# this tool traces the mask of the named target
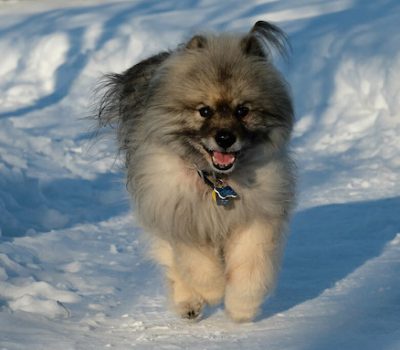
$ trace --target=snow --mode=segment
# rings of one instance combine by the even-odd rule
[[[398,276],[400,265],[400,143],[397,138],[400,133],[400,34],[398,30],[400,3],[395,0],[375,2],[352,0],[208,1],[88,1],[0,1],[0,14],[0,168],[0,349],[182,349],[400,349],[400,283]],[[291,225],[291,231],[277,291],[266,302],[255,323],[236,325],[226,317],[221,306],[206,311],[203,320],[195,324],[178,319],[168,308],[161,271],[146,259],[139,229],[133,220],[115,144],[107,139],[95,142],[91,137],[91,123],[85,118],[90,112],[93,88],[103,73],[124,70],[139,60],[162,49],[172,48],[198,30],[219,30],[247,31],[258,18],[274,21],[288,32],[292,46],[292,56],[289,62],[277,62],[292,86],[297,116],[292,148],[300,171],[298,206]]]

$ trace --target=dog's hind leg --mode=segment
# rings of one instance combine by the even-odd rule
[[[278,221],[274,222],[255,222],[245,229],[235,233],[228,241],[225,247],[226,277],[225,307],[227,312],[232,319],[239,322],[249,321],[253,319],[259,310],[265,296],[268,293],[273,289],[279,267],[282,248],[284,241],[281,222]]]

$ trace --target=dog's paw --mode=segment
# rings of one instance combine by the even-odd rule
[[[178,313],[182,318],[192,320],[196,320],[200,318],[204,304],[205,303],[201,300],[197,300],[193,301],[181,302],[180,303],[176,305],[176,308]]]

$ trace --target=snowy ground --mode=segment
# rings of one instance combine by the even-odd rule
[[[0,1],[0,8],[0,194],[0,349],[182,349],[400,349],[400,195],[400,99],[400,34],[398,27],[400,4],[397,0],[367,1],[360,0],[198,1],[89,1]],[[161,273],[144,259],[137,228],[129,212],[129,204],[112,142],[102,141],[94,145],[90,140],[90,126],[84,117],[89,113],[92,87],[103,72],[123,70],[147,55],[175,45],[197,30],[222,30],[245,31],[258,19],[270,20],[282,26],[289,34],[293,49],[291,61],[280,65],[292,86],[296,103],[297,121],[293,145],[300,171],[299,205],[291,226],[291,232],[278,289],[266,303],[257,322],[238,326],[226,318],[222,308],[210,309],[200,323],[188,323],[178,319],[167,308]]]

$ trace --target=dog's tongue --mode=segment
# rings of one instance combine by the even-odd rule
[[[213,157],[218,164],[225,166],[232,164],[235,160],[235,155],[230,153],[224,153],[216,151],[213,152]]]

